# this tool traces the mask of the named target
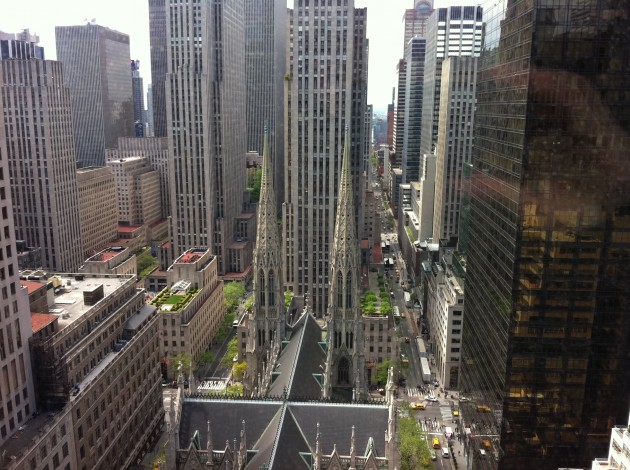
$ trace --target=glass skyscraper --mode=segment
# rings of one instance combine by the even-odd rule
[[[539,0],[490,0],[484,10],[486,25],[479,68],[468,248],[468,261],[462,363],[462,392],[472,400],[461,407],[469,468],[528,468],[590,467],[591,458],[607,454],[611,426],[627,418],[630,390],[629,344],[630,334],[630,158],[630,52],[630,3],[602,0],[561,1]]]
[[[63,64],[64,85],[69,88],[72,106],[72,119],[77,160],[81,167],[105,165],[105,149],[116,147],[118,137],[134,136],[134,116],[132,86],[129,74],[130,54],[129,35],[91,23],[86,25],[68,26],[56,26],[55,31],[58,60]]]

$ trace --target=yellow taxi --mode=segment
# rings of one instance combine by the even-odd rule
[[[492,450],[492,446],[490,441],[486,439],[485,439],[483,440],[482,441],[482,446],[484,449],[489,451]]]
[[[441,447],[441,445],[439,440],[436,436],[432,441],[432,447],[435,449],[440,449]]]
[[[459,416],[459,412],[458,410],[454,410],[453,412],[453,416],[454,418],[458,418]]]
[[[478,405],[477,407],[477,411],[482,412],[490,412],[492,411],[490,407],[483,405]]]
[[[424,403],[420,403],[412,402],[410,405],[411,409],[416,410],[425,410],[425,405]]]

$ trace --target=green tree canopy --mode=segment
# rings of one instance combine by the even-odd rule
[[[186,380],[190,372],[190,367],[192,363],[192,355],[184,352],[181,352],[172,358],[173,376],[177,379],[179,365],[181,362],[182,368],[182,374]],[[193,371],[195,370],[195,366],[193,363]]]
[[[237,308],[239,304],[240,299],[244,296],[245,292],[245,288],[241,282],[230,282],[224,284],[224,290],[225,306],[228,314],[231,313],[235,313]]]
[[[390,359],[388,359],[377,365],[375,378],[379,385],[383,386],[386,385],[388,376],[388,371],[392,364]]]
[[[247,363],[244,361],[239,363],[235,363],[232,368],[232,375],[234,379],[235,380],[239,382],[242,381],[247,367]]]

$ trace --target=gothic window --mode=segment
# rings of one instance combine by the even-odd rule
[[[353,307],[352,302],[352,274],[348,272],[346,282],[346,303],[345,307],[347,308],[351,308]]]
[[[275,287],[274,274],[272,270],[269,272],[267,286],[268,284],[268,295],[267,299],[268,303],[268,306],[273,307],[275,304]]]
[[[337,382],[341,385],[345,384],[349,384],[349,363],[347,358],[344,357],[340,359],[338,369],[338,378]]]
[[[265,305],[265,282],[264,273],[262,269],[259,272],[258,281],[259,279],[259,305],[262,307],[266,306]]]
[[[342,273],[338,271],[337,282],[337,307],[339,308],[343,308],[343,284]]]

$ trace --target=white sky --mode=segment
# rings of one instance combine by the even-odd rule
[[[45,47],[46,59],[56,59],[54,26],[82,24],[95,17],[96,23],[130,35],[131,59],[139,59],[141,63],[140,72],[144,79],[145,89],[150,81],[150,65],[148,11],[148,0],[9,0],[3,3],[0,19],[0,31],[15,33],[27,28],[40,36],[40,45]],[[391,99],[392,89],[396,83],[395,67],[403,52],[403,27],[402,18],[405,9],[413,7],[413,0],[355,0],[355,6],[368,8],[368,34],[370,50],[369,64],[368,103],[373,104],[375,111],[384,112]],[[483,0],[434,0],[435,6],[440,7],[452,4],[476,4]],[[288,6],[292,6],[293,0],[287,0]]]

